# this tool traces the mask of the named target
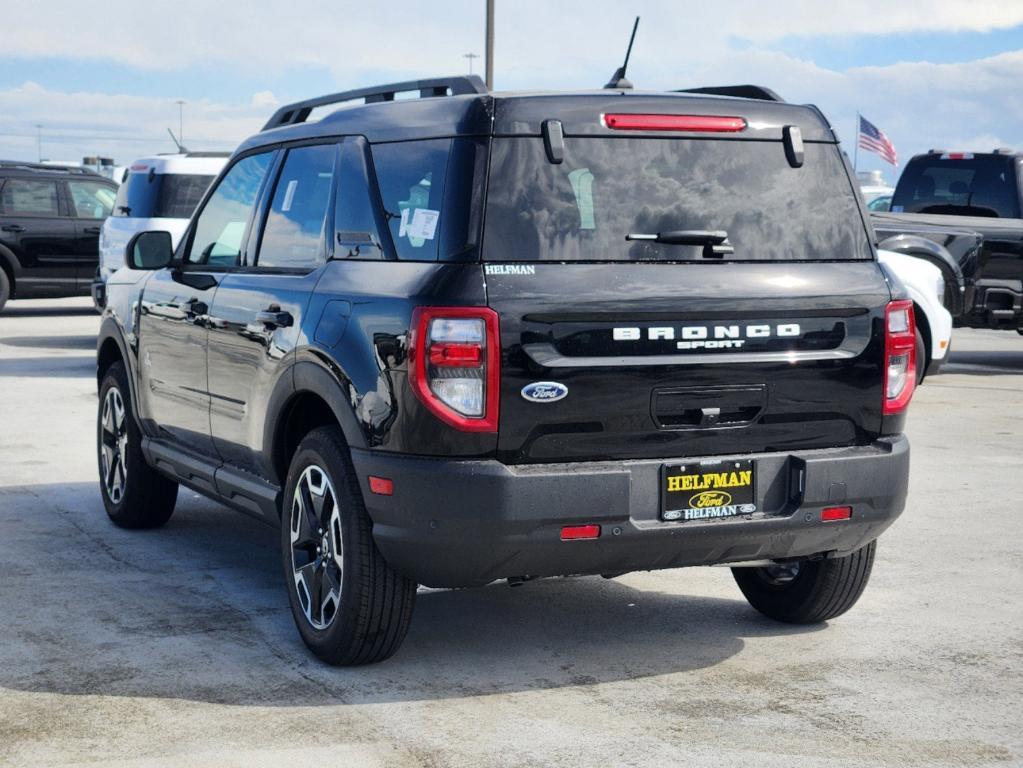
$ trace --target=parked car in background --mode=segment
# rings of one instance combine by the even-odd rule
[[[226,163],[229,153],[215,152],[193,152],[140,158],[131,164],[119,189],[112,216],[104,225],[100,242],[100,261],[91,292],[98,310],[105,305],[105,285],[109,275],[124,265],[124,247],[136,232],[155,229],[170,232],[175,246],[186,227],[192,213],[210,184]]]
[[[872,214],[874,228],[881,241],[880,247],[887,248],[886,242],[900,234],[929,239],[941,245],[946,254],[930,253],[929,259],[954,260],[962,280],[962,295],[958,311],[950,305],[957,324],[965,326],[1023,331],[1023,158],[1023,153],[1000,149],[987,153],[951,152],[936,150],[912,158],[900,178],[894,193],[890,212]]]
[[[880,195],[882,196],[875,197],[869,202],[867,204],[867,208],[872,212],[884,212],[889,210],[890,208],[892,197],[891,195]]]
[[[894,190],[894,188],[886,182],[881,171],[860,171],[856,173],[858,184],[865,200],[869,206],[874,200],[884,197],[890,197]]]
[[[9,299],[58,298],[87,294],[98,263],[98,243],[102,222],[110,215],[117,192],[116,184],[96,174],[78,168],[12,161],[0,161],[0,310]]]
[[[943,274],[937,267],[910,255],[883,250],[878,250],[878,261],[890,270],[906,290],[913,302],[916,324],[917,384],[921,383],[925,376],[937,373],[947,360],[950,349],[953,324],[952,316],[942,303],[945,289]]]

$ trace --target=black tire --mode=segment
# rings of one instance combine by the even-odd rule
[[[0,311],[2,311],[6,303],[10,297],[10,281],[4,269],[0,266]]]
[[[371,525],[343,436],[337,427],[320,427],[309,433],[300,443],[290,467],[284,495],[281,531],[282,559],[286,586],[294,620],[304,642],[315,655],[329,664],[343,666],[367,664],[385,660],[396,652],[409,630],[417,584],[391,569],[373,542]],[[310,517],[305,514],[306,507],[314,512]]]
[[[109,518],[119,527],[130,529],[146,529],[159,527],[165,524],[173,514],[178,492],[178,484],[162,475],[148,465],[141,450],[141,434],[134,415],[126,373],[122,362],[116,362],[104,374],[100,389],[97,422],[97,453],[101,495]],[[114,406],[119,400],[121,413],[119,417]]]
[[[753,608],[768,617],[785,623],[802,624],[821,623],[847,612],[859,599],[870,577],[876,549],[876,540],[845,557],[787,564],[796,567],[786,572],[786,565],[775,568],[755,567],[731,569],[740,589]]]
[[[921,331],[917,328],[915,332],[916,375],[916,385],[918,386],[923,382],[929,361],[929,358]]]

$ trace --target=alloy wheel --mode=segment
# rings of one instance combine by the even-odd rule
[[[110,501],[115,504],[120,503],[123,498],[126,486],[128,469],[126,463],[128,437],[125,405],[118,387],[112,387],[106,392],[101,417],[101,455],[104,489]]]
[[[343,548],[340,513],[335,492],[326,472],[315,464],[304,469],[295,488],[290,514],[290,532],[293,578],[299,602],[306,619],[314,629],[325,630],[332,624],[340,608],[343,573]]]

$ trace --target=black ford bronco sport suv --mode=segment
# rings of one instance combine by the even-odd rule
[[[410,82],[344,93],[284,107],[237,151],[199,206],[175,254],[165,232],[141,232],[127,246],[129,265],[112,279],[98,347],[99,414],[97,436],[102,493],[109,516],[120,526],[145,529],[168,521],[181,484],[280,526],[285,581],[298,631],[315,654],[333,664],[373,663],[395,653],[407,631],[418,584],[452,588],[571,574],[603,574],[728,562],[751,605],[781,622],[821,622],[854,605],[869,578],[878,535],[902,512],[910,454],[902,426],[915,381],[914,315],[876,261],[869,225],[834,133],[816,108],[785,104],[764,90],[758,99],[691,93],[598,92],[491,94],[473,77]],[[313,108],[362,101],[310,122]]]

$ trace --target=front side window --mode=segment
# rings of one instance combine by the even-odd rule
[[[336,152],[336,144],[299,147],[289,150],[276,184],[271,205],[266,220],[257,263],[261,267],[304,269],[314,268],[325,261],[324,231],[331,193]]]
[[[192,240],[185,260],[189,263],[222,266],[239,265],[241,258],[241,248],[247,225],[264,179],[271,162],[272,152],[247,156],[239,161],[224,176],[199,215]]]
[[[74,213],[77,218],[94,219],[104,219],[110,215],[113,208],[116,192],[108,186],[94,182],[82,181],[68,181]]]
[[[56,182],[16,178],[9,178],[3,188],[0,198],[0,210],[7,215],[48,216],[57,217],[59,213],[57,186]]]

